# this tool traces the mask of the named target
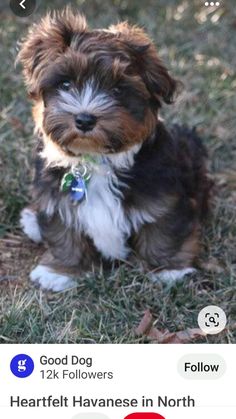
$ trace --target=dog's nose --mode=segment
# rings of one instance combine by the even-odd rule
[[[76,127],[81,130],[85,132],[93,129],[96,123],[97,118],[93,115],[88,113],[81,113],[77,115],[75,119]]]

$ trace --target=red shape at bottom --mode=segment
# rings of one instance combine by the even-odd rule
[[[130,414],[123,419],[166,419],[163,416],[157,413],[147,412],[137,412],[139,413],[134,413]]]

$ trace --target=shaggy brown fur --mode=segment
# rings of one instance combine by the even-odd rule
[[[162,102],[171,103],[178,87],[177,81],[172,78],[158,56],[155,46],[142,29],[128,25],[126,22],[111,26],[108,30],[89,30],[84,17],[67,9],[47,15],[39,24],[32,27],[23,43],[18,59],[22,62],[27,91],[34,102],[33,115],[40,142],[38,151],[34,201],[37,208],[40,231],[51,252],[50,261],[47,257],[47,265],[54,269],[68,273],[83,268],[87,269],[100,260],[115,259],[121,257],[117,250],[117,256],[110,256],[108,244],[112,230],[124,241],[122,252],[126,246],[150,269],[181,269],[193,265],[199,251],[199,237],[202,219],[206,216],[209,184],[205,164],[206,152],[195,132],[175,126],[168,132],[157,116]],[[110,214],[112,205],[118,211],[113,201],[122,207],[119,213],[120,221],[106,231],[100,214],[93,222],[81,213],[85,203],[72,203],[69,195],[60,191],[60,184],[63,174],[72,166],[77,165],[84,154],[103,158],[109,168],[105,176],[113,175],[99,195],[104,196],[104,216],[108,226],[113,223],[117,214]],[[94,125],[91,129],[81,129],[78,125],[78,117],[83,118],[86,111],[86,117],[93,117]],[[107,188],[111,203],[106,204]],[[88,200],[92,189],[88,184]],[[104,231],[103,242],[98,236]],[[117,239],[114,234],[114,248]],[[105,179],[101,177],[99,186]]]

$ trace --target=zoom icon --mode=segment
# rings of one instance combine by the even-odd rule
[[[212,313],[207,312],[205,315],[205,320],[206,318],[205,325],[205,326],[209,328],[210,327],[219,327],[219,317],[220,317],[219,313],[213,313],[213,315],[210,314]]]
[[[200,328],[204,333],[209,334],[217,334],[224,330],[227,323],[227,320],[225,312],[219,307],[217,306],[206,306],[199,312],[198,319],[198,324]]]
[[[19,378],[25,378],[32,374],[32,373],[34,369],[34,363],[31,357],[25,354],[20,354],[18,355],[17,355],[11,360],[10,367],[12,374]]]

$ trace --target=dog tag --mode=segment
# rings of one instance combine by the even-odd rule
[[[73,179],[70,188],[70,195],[72,199],[76,201],[80,201],[85,197],[86,191],[86,186],[85,182],[82,177],[78,177]]]
[[[75,178],[73,174],[71,173],[66,173],[63,177],[61,182],[61,186],[60,188],[62,192],[67,192],[70,188],[72,183]]]

